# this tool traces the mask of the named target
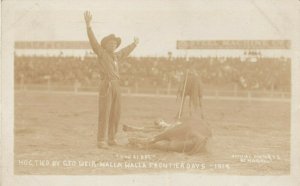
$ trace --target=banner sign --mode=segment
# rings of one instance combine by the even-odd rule
[[[90,45],[88,41],[16,41],[15,44],[15,49],[91,49]]]
[[[291,44],[290,40],[201,40],[197,41],[193,40],[181,40],[177,41],[177,49],[290,49],[291,45]]]

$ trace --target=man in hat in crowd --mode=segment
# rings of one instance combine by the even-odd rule
[[[121,110],[121,94],[119,84],[120,77],[119,74],[118,63],[123,60],[132,52],[139,42],[138,38],[134,38],[134,42],[126,47],[115,53],[115,51],[121,43],[121,39],[113,34],[107,36],[102,39],[100,45],[98,42],[92,30],[91,26],[92,14],[87,10],[84,14],[85,22],[86,22],[88,38],[91,45],[92,49],[97,56],[98,60],[101,79],[99,89],[99,106],[98,131],[97,142],[98,148],[107,148],[107,145],[117,145],[115,138],[118,128],[120,118]]]

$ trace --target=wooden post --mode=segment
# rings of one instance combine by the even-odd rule
[[[271,90],[271,97],[274,97],[274,83],[272,83]]]
[[[138,84],[135,80],[135,93],[138,93]]]
[[[183,88],[181,98],[181,103],[180,108],[178,114],[178,119],[177,117],[178,121],[181,117],[183,107],[185,98],[185,93],[186,87],[188,76],[189,71],[187,70],[185,79]]]
[[[76,79],[74,83],[74,92],[77,93],[78,93],[80,86],[81,86],[80,82]]]
[[[47,78],[47,90],[50,91],[50,87],[51,81],[50,83],[50,78]]]
[[[171,81],[169,81],[168,84],[167,94],[169,95],[170,94],[171,86]]]
[[[237,84],[235,84],[234,87],[234,96],[237,97]]]
[[[252,98],[251,93],[248,89],[247,94],[247,99],[249,103],[251,100],[251,96]]]

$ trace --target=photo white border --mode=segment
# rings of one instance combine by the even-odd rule
[[[295,8],[286,13],[294,16],[293,24],[294,26],[292,42],[292,82],[291,115],[291,169],[290,176],[233,176],[225,175],[187,174],[167,173],[156,175],[148,175],[96,176],[15,176],[13,172],[14,162],[14,140],[13,136],[14,120],[14,89],[13,67],[14,35],[13,30],[14,10],[14,6],[18,6],[18,2],[14,0],[5,0],[1,2],[2,6],[1,17],[2,21],[1,34],[1,121],[1,175],[2,173],[1,181],[3,186],[36,185],[62,185],[66,186],[70,185],[74,186],[81,185],[168,185],[244,185],[269,185],[276,186],[289,185],[293,186],[300,185],[300,139],[299,135],[300,129],[300,101],[299,97],[300,93],[300,86],[299,82],[300,76],[300,57],[299,53],[300,49],[300,0],[286,0],[285,2],[290,4]],[[78,1],[67,1],[73,4],[81,3]],[[28,3],[33,2],[39,3],[41,1],[28,1]]]

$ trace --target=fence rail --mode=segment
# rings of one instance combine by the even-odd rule
[[[258,91],[250,90],[252,91],[244,90],[227,90],[213,89],[215,90],[209,89],[203,89],[203,97],[213,97],[217,99],[222,97],[233,98],[257,99],[261,98],[272,99],[290,99],[291,97],[290,92],[266,91]],[[47,92],[47,91],[51,92],[56,91],[54,92],[87,93],[94,93],[98,92],[98,87],[79,87],[71,85],[56,85],[34,84],[25,84],[21,85],[19,84],[15,84],[15,90],[32,91],[43,91]],[[121,89],[122,93],[136,95],[140,94],[147,95],[151,95],[164,96],[173,95],[173,96],[177,94],[177,89],[159,88],[152,88],[130,87],[122,87]]]

